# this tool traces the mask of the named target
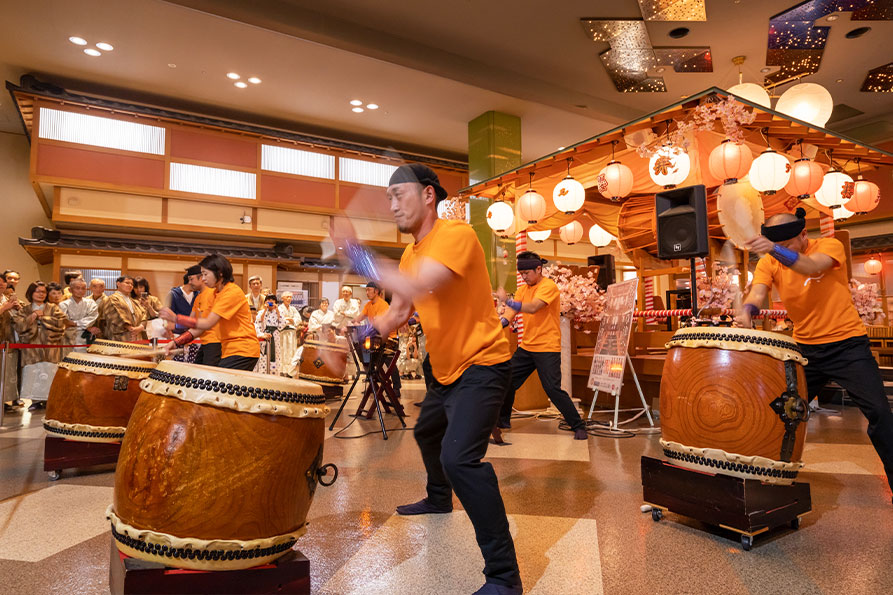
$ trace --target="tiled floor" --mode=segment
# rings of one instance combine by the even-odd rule
[[[752,552],[742,551],[734,534],[671,514],[658,524],[641,511],[640,456],[660,456],[657,434],[618,439],[591,437],[588,442],[575,442],[552,421],[516,418],[503,446],[491,446],[489,457],[497,472],[515,540],[526,592],[547,594],[650,593],[893,593],[893,509],[881,466],[864,433],[866,423],[855,407],[814,416],[810,424],[802,480],[811,483],[813,508],[799,531],[783,529],[756,538]],[[393,507],[424,496],[424,473],[411,431],[393,431],[384,442],[375,421],[358,420],[338,436],[327,431],[324,460],[338,465],[341,477],[333,487],[319,487],[310,514],[310,529],[297,546],[311,560],[313,592],[331,594],[469,593],[482,584],[482,562],[469,521],[458,504],[455,513],[430,517],[398,517]],[[42,469],[43,435],[40,415],[8,415],[0,431],[0,593],[108,593],[108,529],[102,513],[112,497],[113,469],[109,466],[78,472],[67,471],[58,482],[50,482]],[[420,383],[407,383],[406,402],[422,398]],[[389,429],[400,427],[395,417],[387,419]],[[353,418],[345,416],[338,422],[341,427]],[[410,416],[419,410],[408,405]]]

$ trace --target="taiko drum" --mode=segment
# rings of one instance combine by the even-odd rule
[[[298,376],[302,379],[325,385],[341,385],[345,383],[345,378],[348,354],[348,348],[346,344],[310,339],[304,341]]]
[[[324,437],[324,418],[328,411],[321,388],[315,384],[281,377],[163,360],[142,384],[142,393],[132,415],[117,463],[113,505],[107,510],[117,548],[127,555],[181,568],[223,570],[252,567],[272,561],[288,550],[305,530],[307,514],[318,480]]]
[[[678,330],[668,344],[669,351],[664,368],[660,389],[662,444],[665,456],[681,466],[747,478],[756,478],[768,483],[791,483],[802,466],[801,460],[809,411],[803,367],[806,363],[797,345],[787,336],[775,333],[737,328],[696,328]]]
[[[122,356],[134,358],[145,357],[154,357],[157,353],[156,349],[152,345],[126,342],[106,339],[98,339],[88,346],[87,351],[95,354],[111,356]]]

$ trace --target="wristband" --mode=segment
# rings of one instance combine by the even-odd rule
[[[503,328],[507,327],[510,324],[508,320],[504,317],[500,317],[500,321]]]
[[[774,258],[784,266],[789,267],[796,263],[800,256],[798,252],[789,249],[779,245],[775,244],[769,253]]]
[[[175,338],[173,342],[177,347],[181,347],[193,341],[195,337],[191,333],[190,331],[186,331]]]
[[[742,308],[742,309],[752,317],[756,316],[760,313],[760,308],[755,305],[751,303],[745,303]]]
[[[176,315],[176,325],[181,327],[188,328],[196,328],[197,324],[197,319],[193,317],[182,315]]]
[[[521,311],[522,303],[513,299],[508,299],[505,301],[505,305],[513,310],[517,311]]]

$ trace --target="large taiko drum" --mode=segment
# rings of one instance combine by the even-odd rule
[[[157,354],[156,348],[151,345],[125,342],[106,339],[98,339],[88,347],[86,352],[110,356],[139,357],[152,357]]]
[[[117,548],[126,555],[182,568],[209,570],[230,570],[258,566],[280,557],[306,531],[306,517],[318,480],[324,440],[324,418],[328,411],[321,388],[315,384],[276,376],[164,360],[142,384],[143,392],[135,408],[117,462],[113,504],[107,510]]]
[[[664,454],[673,462],[689,468],[782,484],[792,483],[800,469],[809,412],[803,366],[807,363],[796,344],[787,336],[775,333],[737,328],[701,328],[679,329],[668,343],[669,351],[664,367],[660,391],[662,440]]]
[[[48,435],[69,440],[91,442],[117,442],[122,440],[129,418],[141,392],[139,384],[157,365],[151,361],[99,355],[92,353],[71,352],[60,362],[49,392],[44,428]]]
[[[319,340],[309,339],[304,341],[298,374],[299,378],[320,384],[332,386],[346,384],[346,370],[348,354],[348,347],[347,343],[330,342]]]

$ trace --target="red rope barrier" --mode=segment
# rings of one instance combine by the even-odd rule
[[[661,318],[679,316],[693,316],[692,309],[676,309],[674,310],[645,310],[637,311],[633,313],[634,318]],[[767,309],[762,311],[755,317],[782,318],[787,317],[787,311],[780,309]],[[737,310],[733,309],[722,309],[720,313],[723,315],[733,315],[737,314]]]

